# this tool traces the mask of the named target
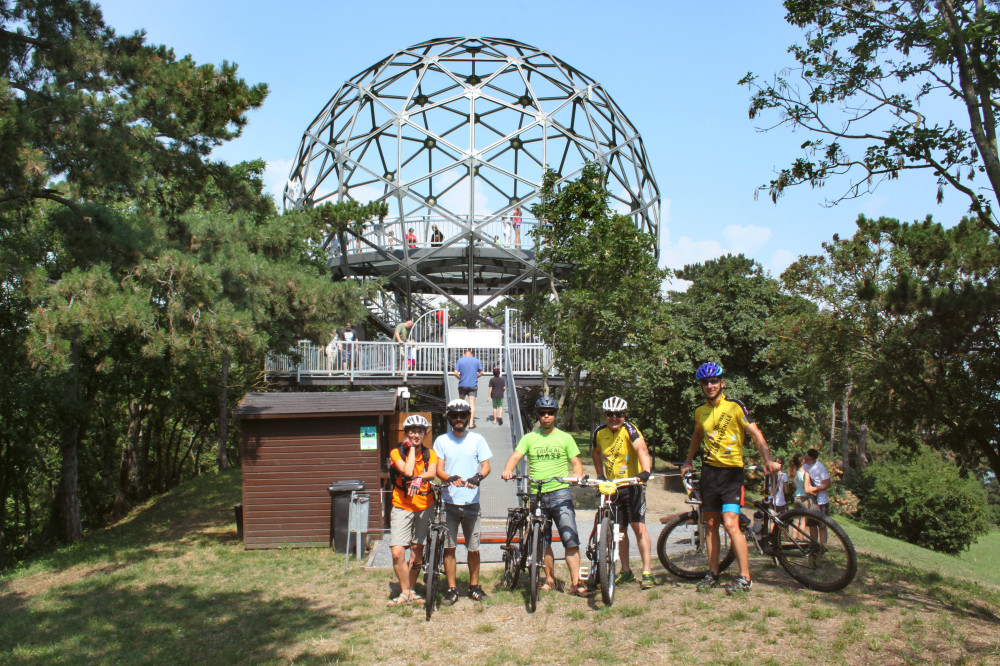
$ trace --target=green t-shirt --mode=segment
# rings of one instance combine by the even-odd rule
[[[408,340],[409,332],[404,323],[400,323],[395,327],[395,331],[399,336],[400,339],[405,342]]]
[[[576,442],[570,435],[558,429],[553,429],[552,433],[544,435],[537,431],[526,434],[519,442],[516,451],[528,457],[529,475],[534,481],[559,476],[566,476],[571,473],[569,459],[581,455]],[[553,481],[542,486],[542,492],[550,492],[568,487],[569,484]]]

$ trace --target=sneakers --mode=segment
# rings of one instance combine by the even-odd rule
[[[643,571],[641,576],[640,587],[642,590],[646,590],[650,589],[655,586],[655,582],[654,577],[652,573],[648,571]]]
[[[711,589],[719,586],[720,582],[719,575],[708,572],[703,579],[699,581],[696,587],[698,591]]]
[[[478,585],[474,586],[470,586],[468,594],[470,598],[476,601],[481,601],[487,598],[488,596],[482,588],[481,586]]]
[[[631,570],[619,572],[614,581],[616,585],[619,585],[630,582],[634,582],[636,580],[634,574]]]
[[[453,605],[458,601],[459,595],[457,588],[453,587],[448,588],[443,597],[443,602],[448,605]]]
[[[752,581],[746,577],[740,576],[732,583],[725,586],[726,593],[728,594],[749,592],[752,586]]]

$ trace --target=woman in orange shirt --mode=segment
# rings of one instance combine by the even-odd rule
[[[426,540],[434,497],[428,482],[437,475],[437,457],[434,451],[427,448],[423,443],[431,425],[422,415],[411,415],[404,422],[405,441],[398,447],[390,452],[390,460],[394,474],[392,507],[390,517],[390,543],[394,570],[400,585],[400,595],[387,604],[391,606],[422,601],[415,593],[414,588],[422,559],[423,545]],[[405,552],[408,546],[411,550],[410,562],[406,561]]]

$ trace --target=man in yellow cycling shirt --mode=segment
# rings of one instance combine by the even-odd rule
[[[592,457],[596,471],[608,480],[637,477],[644,482],[650,477],[651,460],[646,443],[640,431],[626,419],[627,402],[620,397],[614,396],[604,401],[603,406],[607,423],[597,428],[592,435]],[[631,526],[635,534],[642,563],[641,589],[650,589],[655,584],[651,569],[651,540],[645,525],[646,499],[644,485],[620,487],[614,498],[621,535],[619,550],[621,568],[615,582],[618,584],[635,580],[629,564],[629,542],[627,526]]]
[[[700,490],[703,513],[707,522],[709,572],[698,585],[699,590],[715,587],[719,584],[720,541],[718,528],[721,522],[729,537],[739,568],[739,575],[735,582],[726,586],[727,593],[744,592],[751,590],[748,547],[739,523],[740,509],[743,503],[743,452],[745,436],[749,435],[763,458],[766,474],[776,473],[781,468],[771,457],[766,441],[741,401],[727,398],[722,391],[725,387],[721,365],[706,362],[697,369],[696,375],[707,401],[695,410],[695,427],[688,455],[681,472],[689,471],[701,444],[705,441],[705,458],[701,473]]]

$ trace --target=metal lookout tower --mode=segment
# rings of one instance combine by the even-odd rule
[[[468,37],[435,39],[400,50],[346,81],[305,131],[283,196],[286,209],[346,200],[386,202],[390,211],[385,219],[367,221],[362,229],[326,239],[329,263],[336,277],[360,279],[383,278],[393,297],[368,304],[373,317],[387,331],[399,321],[428,312],[430,300],[444,300],[465,309],[467,320],[475,320],[481,307],[504,297],[546,287],[551,277],[536,269],[530,230],[545,221],[532,219],[529,209],[536,202],[544,169],[551,168],[562,181],[577,179],[586,160],[595,161],[606,170],[613,209],[631,216],[639,227],[659,238],[660,198],[639,133],[600,84],[549,53],[510,39]]]

